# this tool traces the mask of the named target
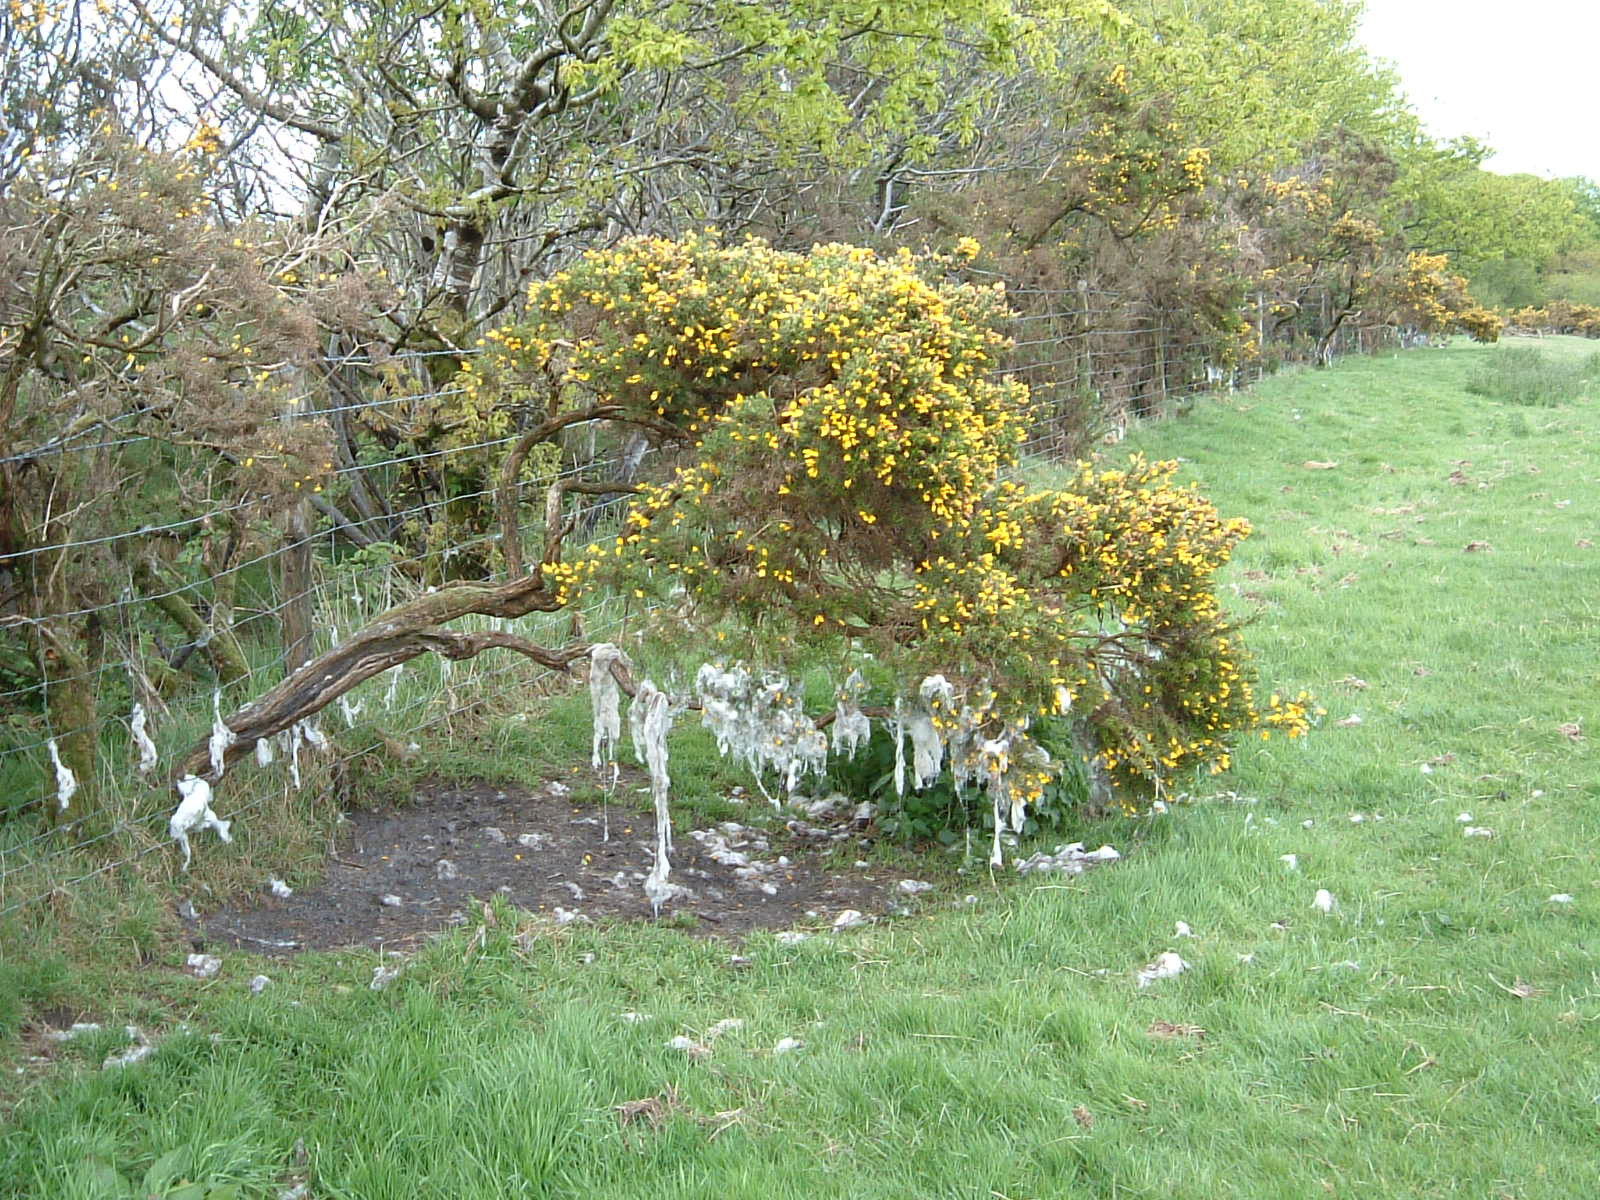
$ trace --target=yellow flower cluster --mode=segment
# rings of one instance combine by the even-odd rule
[[[1197,767],[1225,770],[1236,739],[1257,728],[1303,733],[1307,721],[1306,697],[1257,712],[1247,658],[1216,600],[1214,576],[1249,529],[1247,521],[1225,519],[1192,487],[1175,484],[1176,463],[1135,460],[1119,471],[1084,463],[1064,488],[1039,490],[1013,481],[996,484],[962,546],[920,564],[914,577],[919,656],[970,676],[1003,682],[1001,709],[1010,716],[1090,713],[1097,764],[1116,780],[1126,805],[1159,794],[1174,774]]]
[[[222,146],[221,129],[206,121],[202,121],[183,147],[187,151],[191,151],[203,154],[215,154]]]
[[[1485,309],[1471,298],[1466,278],[1450,272],[1448,255],[1413,252],[1408,255],[1405,270],[1400,282],[1398,317],[1428,332],[1461,330],[1478,342],[1496,342],[1506,323],[1501,317]]]
[[[784,253],[754,239],[730,246],[711,233],[684,240],[632,239],[533,288],[529,321],[485,335],[483,361],[461,381],[470,398],[528,394],[542,388],[552,410],[605,404],[652,428],[669,426],[685,434],[694,453],[665,484],[644,490],[617,537],[559,573],[567,595],[597,570],[599,561],[640,574],[632,587],[687,586],[702,603],[794,606],[814,626],[837,627],[845,618],[831,609],[850,563],[920,556],[953,530],[964,532],[994,478],[1016,458],[1028,398],[1022,385],[991,377],[1005,339],[993,328],[1005,304],[1002,290],[924,277],[922,262],[905,252],[885,257],[852,245],[817,246],[808,254]],[[970,258],[979,248],[958,242],[957,255]]]
[[[1303,736],[1311,729],[1315,720],[1326,714],[1325,710],[1317,707],[1309,692],[1302,691],[1292,698],[1283,697],[1276,693],[1271,695],[1266,706],[1259,715],[1262,739],[1268,739],[1273,731],[1283,732],[1290,740]]]

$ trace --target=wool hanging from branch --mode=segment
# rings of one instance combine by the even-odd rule
[[[871,735],[871,721],[861,710],[861,699],[865,689],[865,682],[859,670],[852,670],[839,691],[832,730],[832,749],[835,754],[843,753],[847,758],[853,760],[857,752],[869,742]]]
[[[765,796],[776,806],[779,800],[766,790],[765,773],[776,772],[785,791],[792,794],[807,774],[821,775],[825,771],[828,748],[827,738],[801,708],[793,686],[782,676],[768,676],[760,683],[741,665],[728,669],[708,662],[696,674],[696,689],[704,725],[714,733],[720,753],[745,764]]]
[[[214,690],[213,701],[214,717],[212,731],[208,745],[213,776],[218,779],[222,778],[226,765],[226,750],[236,742],[236,737],[232,729],[223,721],[220,711],[220,688]]]
[[[616,778],[616,748],[621,735],[620,689],[612,668],[619,663],[626,667],[631,666],[625,654],[612,643],[597,643],[590,650],[591,665],[589,682],[593,719],[591,765],[598,772],[607,762],[613,767],[613,783]]]
[[[630,708],[630,730],[635,753],[648,769],[656,822],[656,843],[654,863],[644,885],[645,894],[651,902],[654,913],[658,915],[663,904],[688,894],[686,889],[669,881],[672,842],[670,816],[668,805],[670,785],[667,743],[673,716],[670,698],[647,679],[640,683]]]
[[[913,786],[920,790],[932,784],[942,772],[945,752],[945,730],[955,709],[954,689],[943,675],[931,675],[924,679],[919,689],[919,705],[913,712],[906,726],[913,747],[912,770]]]

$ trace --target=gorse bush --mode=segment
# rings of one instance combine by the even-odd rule
[[[1550,406],[1580,398],[1600,384],[1600,353],[1576,361],[1550,357],[1531,347],[1503,348],[1475,370],[1469,378],[1466,388],[1473,393],[1491,398],[1529,406]]]
[[[650,602],[648,651],[751,666],[751,673],[708,665],[697,683],[708,720],[734,730],[739,705],[754,705],[785,731],[739,749],[755,766],[785,758],[784,739],[806,738],[806,769],[819,769],[826,750],[779,675],[822,662],[840,679],[865,666],[867,679],[840,701],[841,724],[855,705],[892,731],[889,772],[896,796],[933,786],[948,755],[953,790],[946,810],[966,822],[973,784],[987,790],[996,829],[1003,813],[1020,829],[1030,810],[1061,804],[1064,758],[1115,789],[1128,809],[1160,794],[1181,771],[1227,768],[1231,744],[1249,730],[1299,735],[1310,724],[1306,699],[1257,706],[1247,654],[1215,598],[1213,576],[1249,528],[1174,480],[1175,464],[1136,461],[1118,470],[1084,464],[1065,488],[1034,488],[1009,477],[1030,417],[1027,388],[996,372],[1006,309],[1003,289],[953,282],[954,260],[831,245],[788,254],[755,239],[729,246],[710,233],[680,241],[634,238],[532,288],[527,320],[486,334],[483,355],[462,380],[470,402],[518,406],[528,448],[557,439],[566,422],[604,418],[649,435],[665,467],[635,489],[617,532],[567,553],[559,482],[550,493],[542,575],[556,605],[619,592]],[[537,478],[554,464],[514,453],[502,466],[502,479]],[[935,831],[920,801],[900,808],[910,835]],[[867,792],[883,784],[882,749],[867,741]]]
[[[1130,810],[1163,792],[1179,772],[1226,769],[1234,740],[1252,730],[1300,735],[1311,720],[1306,698],[1257,706],[1248,654],[1215,598],[1214,575],[1249,528],[1174,480],[1176,464],[1135,461],[1120,470],[1084,464],[1065,488],[1036,488],[1008,477],[1029,417],[1027,389],[996,374],[1004,291],[949,281],[951,262],[836,245],[787,254],[756,240],[730,246],[709,234],[679,242],[642,238],[596,254],[532,290],[529,320],[491,333],[469,388],[548,393],[550,413],[608,402],[653,424],[659,441],[679,454],[664,477],[640,487],[617,533],[543,567],[564,604],[596,589],[621,589],[652,602],[654,638],[710,657],[791,671],[796,663],[831,663],[840,675],[869,663],[868,710],[885,722],[925,718],[935,740],[995,758],[1020,826],[1022,812],[1057,794],[1063,755],[1089,765]],[[1027,732],[1043,719],[1074,732],[1045,746]],[[894,762],[896,788],[932,780]]]
[[[1396,317],[1427,332],[1464,332],[1475,341],[1489,343],[1497,342],[1506,322],[1501,316],[1487,309],[1471,296],[1466,279],[1450,271],[1448,256],[1413,252],[1407,255],[1405,270],[1394,286],[1397,293]]]
[[[1513,326],[1542,333],[1567,334],[1600,339],[1600,306],[1561,300],[1553,300],[1541,307],[1526,307],[1512,311],[1507,316],[1507,322]]]

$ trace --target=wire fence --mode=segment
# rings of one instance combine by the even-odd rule
[[[285,419],[323,421],[340,433],[326,488],[288,507],[170,480],[138,506],[103,496],[72,521],[52,516],[42,527],[65,532],[42,545],[0,545],[0,917],[39,907],[93,880],[174,852],[165,827],[175,802],[172,768],[211,732],[213,719],[277,684],[286,673],[395,604],[453,578],[492,579],[501,570],[490,459],[521,436],[519,429],[471,439],[440,431],[462,388],[432,382],[454,352],[386,354],[331,353]],[[1303,343],[1272,344],[1256,299],[1240,314],[1255,336],[1224,338],[1144,302],[1097,290],[1012,288],[1011,348],[999,371],[1027,382],[1033,402],[1026,455],[1067,462],[1194,397],[1246,387],[1279,360],[1305,355]],[[539,685],[548,672],[519,657],[454,664],[429,656],[366,681],[321,717],[337,744],[337,761],[349,763],[427,742],[428,731],[475,705],[492,705]],[[60,478],[79,463],[136,462],[165,439],[128,429],[143,414],[135,409],[0,461],[35,466],[48,457]],[[571,447],[549,480],[614,481],[647,471],[649,451],[612,435]],[[281,763],[237,784],[238,767],[218,788],[218,812],[237,821],[285,799],[303,781]],[[575,495],[569,517],[578,530],[603,530],[626,497]],[[1405,331],[1367,328],[1347,330],[1330,344],[1336,354],[1408,345]],[[525,617],[509,626],[540,644],[570,640],[571,611]],[[581,611],[587,637],[615,635],[629,619],[624,602],[607,598]],[[59,820],[73,763],[72,783],[96,795],[93,811]],[[136,704],[157,751],[157,765],[141,774],[133,725]],[[181,510],[156,523],[132,519],[139,507],[162,509],[168,501]],[[457,624],[464,629],[501,629],[505,622],[470,616]]]

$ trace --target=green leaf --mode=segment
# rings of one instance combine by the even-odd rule
[[[131,1185],[111,1166],[103,1161],[91,1159],[83,1163],[74,1181],[80,1185],[76,1194],[96,1200],[125,1200],[133,1195]]]
[[[191,1155],[188,1146],[181,1146],[170,1150],[156,1159],[146,1171],[143,1178],[142,1190],[146,1192],[159,1192],[169,1186],[172,1181],[185,1174],[190,1164]]]

